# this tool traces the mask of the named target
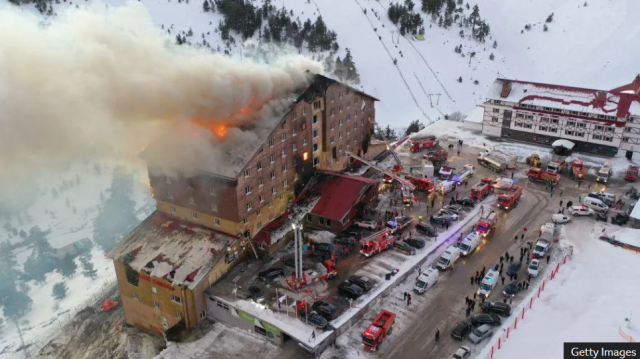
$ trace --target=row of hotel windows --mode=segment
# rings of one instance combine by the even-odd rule
[[[582,130],[564,130],[564,134],[568,136],[583,137],[585,136],[585,132]],[[613,142],[613,136],[609,136],[601,134],[593,134],[591,139],[604,141]],[[538,131],[544,131],[554,133],[558,133],[558,128],[542,125],[538,125]],[[533,125],[531,123],[527,123],[519,121],[516,121],[513,126],[531,129]],[[614,132],[612,128],[608,127],[607,130],[609,132]],[[584,125],[583,123],[578,125]],[[585,127],[583,126],[577,126],[580,127]],[[598,127],[603,127],[601,126],[595,126]]]
[[[245,206],[248,213],[253,210],[253,202],[249,202]],[[199,217],[197,211],[192,211],[191,216],[192,219],[197,220]],[[170,210],[173,214],[177,213],[177,209],[174,205],[170,205]],[[218,210],[217,204],[212,203],[211,211],[217,212]],[[220,219],[214,217],[214,225],[221,226]],[[259,198],[260,204],[265,203],[264,195],[260,195]],[[259,208],[256,213],[257,216],[261,216],[263,211]],[[274,206],[273,200],[268,204],[268,208],[273,208]],[[279,194],[279,200],[284,200],[284,194]],[[244,224],[248,224],[248,218],[244,218],[243,221]],[[269,220],[273,220],[273,214],[269,214]],[[275,187],[272,190],[273,195],[276,196]],[[261,227],[261,223],[258,221],[258,227]]]
[[[617,117],[611,116],[582,112],[577,111],[563,110],[555,108],[535,106],[536,105],[520,104],[519,103],[519,107],[524,108],[544,111],[551,112],[568,114],[576,116],[579,116],[595,118],[607,120],[611,120],[615,121]],[[502,101],[498,100],[492,100],[493,104],[503,105]],[[494,113],[499,113],[499,109],[494,109]]]

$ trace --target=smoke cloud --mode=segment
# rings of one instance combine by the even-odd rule
[[[271,115],[279,105],[272,103],[306,82],[309,75],[305,72],[322,73],[322,64],[300,56],[288,56],[263,64],[247,61],[242,62],[203,50],[177,45],[154,24],[144,6],[139,3],[131,3],[122,7],[108,7],[101,3],[86,8],[65,10],[44,24],[42,17],[19,8],[0,4],[0,125],[0,165],[5,179],[30,168],[55,165],[78,157],[115,151],[125,154],[136,154],[161,134],[171,130],[178,136],[196,118],[207,123],[245,124],[260,118],[264,111]],[[175,163],[181,163],[180,153],[165,153],[159,148],[156,159],[169,158]],[[231,130],[227,142],[257,135]],[[258,123],[250,126],[259,129],[269,126]]]

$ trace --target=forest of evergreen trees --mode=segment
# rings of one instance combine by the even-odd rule
[[[437,23],[439,27],[449,28],[456,24],[461,28],[471,28],[471,37],[477,41],[484,42],[490,31],[490,26],[481,18],[478,5],[474,5],[469,16],[464,16],[464,10],[471,10],[470,5],[462,0],[422,0],[422,11],[430,15],[433,21]]]
[[[388,9],[388,16],[391,22],[398,26],[400,32],[403,36],[408,33],[415,35],[419,34],[423,35],[425,31],[423,27],[423,20],[420,14],[414,12],[415,4],[410,0],[405,0],[404,4],[398,4],[392,3]]]

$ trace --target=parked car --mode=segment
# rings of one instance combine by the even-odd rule
[[[495,314],[489,314],[485,313],[483,314],[476,314],[471,316],[471,324],[474,326],[489,325],[494,326],[498,326],[501,324],[501,320],[499,316]]]
[[[568,216],[563,214],[556,214],[552,215],[552,222],[558,224],[566,223],[570,222],[571,219],[572,218]]]
[[[336,237],[335,237],[333,241],[335,246],[339,245],[343,246],[352,247],[357,241],[357,239],[353,236],[346,234],[341,234]]]
[[[442,209],[447,211],[451,213],[455,213],[458,214],[462,211],[462,207],[457,205],[446,205],[448,206],[444,206]]]
[[[487,324],[483,324],[473,330],[472,331],[469,335],[469,339],[472,343],[476,344],[480,343],[483,339],[489,338],[493,334],[493,330],[492,326]]]
[[[338,294],[349,299],[353,299],[354,300],[360,297],[364,293],[363,289],[359,286],[355,284],[348,281],[344,281],[338,285]]]
[[[295,268],[295,258],[293,257],[287,257],[282,260],[282,261],[284,265],[293,268]],[[303,261],[302,265],[303,269],[304,270],[308,269],[308,266]]]
[[[404,242],[396,241],[394,244],[394,250],[403,253],[407,255],[415,255],[416,253],[416,249]]]
[[[362,237],[362,233],[360,232],[352,231],[348,231],[350,232],[346,232],[346,234],[353,237],[357,240],[360,240]]]
[[[363,220],[357,220],[359,221],[355,221],[354,225],[360,227],[360,228],[375,229],[377,228],[377,223],[373,222],[375,221]]]
[[[520,269],[522,265],[522,263],[518,261],[515,261],[509,265],[506,274],[508,275],[517,274]]]
[[[467,197],[459,199],[455,203],[464,207],[474,207],[476,204],[476,200],[470,197]]]
[[[444,215],[437,215],[435,216],[431,216],[430,218],[430,222],[439,225],[444,225],[451,224],[452,220],[452,218],[448,216]]]
[[[617,213],[615,216],[611,217],[611,223],[615,224],[622,225],[626,224],[629,220],[629,215],[622,213]]]
[[[514,280],[506,286],[503,292],[503,293],[505,297],[514,297],[521,289],[521,283],[516,280]]]
[[[574,216],[593,216],[595,212],[594,210],[588,207],[584,206],[574,206],[570,209],[569,213]]]
[[[261,303],[265,301],[265,298],[263,293],[258,287],[254,286],[251,286],[247,289],[248,293],[248,299],[252,299],[256,302]]]
[[[313,244],[316,253],[327,253],[329,254],[333,252],[334,250],[333,245],[332,245],[328,243],[322,243],[314,242]]]
[[[540,267],[540,261],[537,259],[533,259],[529,265],[527,270],[529,274],[533,277],[537,277]]]
[[[372,289],[375,283],[372,279],[366,276],[360,275],[354,275],[349,278],[348,281],[357,285],[362,288],[365,292],[367,292]]]
[[[438,213],[438,216],[448,216],[453,221],[458,221],[459,219],[459,215],[456,213],[446,208],[442,208]]]
[[[425,243],[423,240],[412,238],[408,238],[406,239],[405,240],[405,244],[406,243],[412,247],[419,249],[423,248],[425,247]]]
[[[423,223],[417,223],[415,227],[416,230],[430,237],[435,237],[437,234],[435,228],[427,224]]]
[[[455,359],[466,359],[470,358],[471,352],[470,348],[465,346],[461,346],[454,354],[452,358]]]
[[[312,309],[327,320],[329,321],[335,319],[338,315],[338,311],[336,307],[329,303],[321,300],[313,302]]]
[[[471,323],[467,321],[459,321],[453,329],[451,334],[452,338],[459,340],[461,340],[468,335],[472,327]]]
[[[485,302],[482,306],[481,308],[482,312],[487,313],[492,313],[500,315],[504,317],[508,317],[511,313],[511,307],[509,304],[501,302]]]
[[[270,281],[280,276],[284,276],[284,269],[279,267],[274,267],[261,272],[258,275],[258,279],[265,282]]]
[[[322,316],[319,314],[315,312],[311,312],[305,319],[304,315],[300,317],[302,321],[307,322],[305,323],[309,324],[318,329],[325,329],[328,323],[326,319]]]

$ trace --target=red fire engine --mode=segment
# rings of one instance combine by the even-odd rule
[[[495,226],[497,222],[497,214],[492,210],[489,214],[480,219],[476,226],[475,230],[479,235],[483,237],[487,237],[490,232]]]
[[[639,167],[635,165],[631,164],[628,168],[625,174],[625,180],[635,182],[637,179],[639,171]]]
[[[374,255],[390,248],[394,245],[395,241],[395,237],[391,236],[389,229],[384,230],[376,233],[366,238],[362,239],[361,243],[360,252],[363,255],[368,258]]]
[[[433,181],[427,178],[418,178],[411,176],[405,176],[405,178],[409,180],[416,188],[418,190],[423,191],[429,193],[433,191],[435,187]]]
[[[377,316],[369,327],[365,331],[362,335],[362,343],[366,351],[376,351],[379,345],[384,341],[385,337],[391,333],[395,322],[396,314],[386,310],[382,310]]]
[[[504,208],[502,209],[508,210],[516,205],[521,197],[523,189],[523,186],[514,186],[509,189],[501,195],[498,200],[498,204],[499,208]]]
[[[424,149],[430,148],[435,146],[439,143],[438,139],[434,136],[425,136],[427,137],[423,137],[419,138],[415,137],[411,139],[411,152],[418,152]]]
[[[492,179],[488,178],[483,178],[478,184],[474,185],[471,189],[471,197],[476,199],[481,200],[485,198],[494,191],[493,183]]]
[[[583,181],[585,178],[586,174],[586,170],[582,161],[578,159],[575,159],[571,164],[571,172],[570,172],[573,179],[577,181]]]

